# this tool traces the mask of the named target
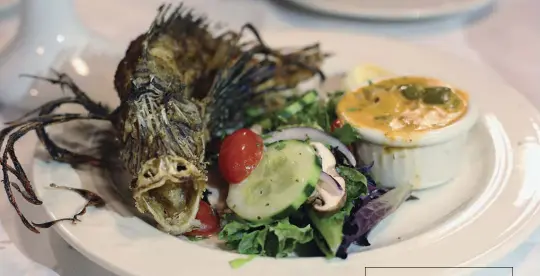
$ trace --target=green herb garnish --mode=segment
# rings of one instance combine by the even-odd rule
[[[359,134],[350,124],[347,123],[343,125],[343,127],[335,129],[332,133],[332,135],[343,143],[347,145],[347,144],[351,144],[359,140],[360,139],[360,135]]]
[[[253,260],[257,255],[248,255],[247,257],[243,258],[237,258],[233,260],[229,261],[231,268],[236,269],[237,269],[243,266]]]

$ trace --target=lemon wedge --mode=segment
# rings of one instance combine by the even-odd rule
[[[354,91],[368,83],[368,81],[373,80],[380,78],[389,77],[396,75],[380,67],[370,64],[361,65],[357,66],[347,73],[344,82],[344,86],[346,91]]]

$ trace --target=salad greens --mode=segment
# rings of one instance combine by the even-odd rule
[[[338,139],[343,143],[346,144],[350,144],[359,140],[360,139],[360,135],[358,133],[350,124],[346,123],[341,128],[337,128],[332,132],[332,136],[336,137]]]
[[[246,116],[248,124],[260,124],[265,132],[288,127],[299,126],[311,127],[322,130],[337,138],[346,144],[356,141],[360,138],[358,133],[348,124],[344,124],[343,127],[333,130],[332,123],[338,118],[336,114],[336,106],[339,100],[344,93],[343,91],[338,91],[329,95],[327,100],[318,99],[318,91],[311,90],[300,96],[292,96],[286,99],[282,108],[277,110],[265,111],[263,107],[253,107],[246,110]]]
[[[344,233],[344,238],[337,253],[338,257],[345,258],[347,257],[347,250],[352,243],[357,243],[361,241],[369,244],[365,235],[369,233],[375,226],[390,214],[394,212],[400,205],[410,197],[412,190],[412,185],[403,185],[386,192],[375,199],[368,197],[360,204],[360,207],[353,211],[347,219],[343,227]]]
[[[259,222],[250,221],[240,218],[238,214],[230,214],[222,219],[222,229],[218,236],[229,248],[250,257],[232,261],[230,266],[239,267],[256,256],[285,257],[295,253],[301,245],[313,244],[327,258],[347,258],[347,250],[353,244],[364,246],[370,246],[367,236],[376,225],[393,212],[405,201],[411,198],[411,186],[405,186],[395,189],[387,189],[379,188],[369,173],[371,166],[354,165],[345,146],[334,147],[327,144],[326,145],[334,159],[332,167],[345,184],[341,184],[336,180],[329,186],[344,185],[344,199],[336,209],[329,212],[321,212],[312,205],[316,191],[306,191],[306,195],[291,196],[291,200],[297,202],[299,198],[303,198],[299,205],[292,205],[294,212],[289,212],[286,217],[268,217]],[[341,123],[336,128],[336,105],[344,92],[331,93],[326,100],[320,99],[317,91],[312,90],[301,95],[278,99],[273,99],[274,104],[270,105],[253,106],[245,111],[246,126],[257,126],[262,129],[261,137],[266,140],[273,132],[286,128],[296,128],[300,133],[308,127],[324,131],[325,135],[337,138],[343,145],[350,145],[359,140],[360,136],[351,125]],[[264,182],[270,179],[278,179],[287,183],[287,177],[299,177],[295,171],[305,171],[305,167],[316,166],[326,169],[321,174],[330,173],[320,160],[315,165],[303,164],[289,172],[281,172],[285,178],[278,178],[270,175],[274,170],[269,167],[261,170],[265,176],[246,180],[251,183],[247,190],[262,194],[278,187]],[[289,151],[279,158],[294,158]],[[290,150],[288,146],[281,151]],[[303,143],[310,143],[309,138]],[[331,179],[337,176],[333,174]]]
[[[355,169],[343,166],[338,166],[337,170],[340,175],[343,176],[346,182],[346,201],[344,206],[337,212],[330,215],[319,213],[311,209],[308,210],[308,214],[315,227],[317,232],[316,241],[322,252],[329,258],[334,257],[343,239],[343,227],[345,220],[349,215],[354,206],[356,199],[368,192],[367,185],[367,177]]]
[[[280,257],[284,257],[293,252],[298,244],[304,244],[313,240],[313,230],[309,224],[302,227],[291,223],[288,218],[273,222],[269,224],[243,222],[238,219],[229,218],[219,235],[220,239],[225,241],[228,246],[242,254],[254,254],[262,256]]]

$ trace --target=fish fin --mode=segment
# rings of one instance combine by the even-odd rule
[[[224,131],[229,128],[234,128],[235,122],[238,122],[246,106],[257,96],[267,93],[278,91],[284,88],[269,81],[275,76],[276,62],[266,58],[259,60],[255,59],[255,52],[248,51],[243,53],[226,67],[219,71],[210,90],[209,94],[207,98],[209,102],[208,119],[209,125],[213,136],[219,136]]]
[[[208,26],[208,22],[205,16],[197,15],[194,13],[193,9],[186,8],[182,2],[171,11],[172,8],[172,4],[163,4],[158,8],[158,12],[147,32],[149,42],[150,41],[159,36],[166,34],[170,36],[174,39],[180,38],[188,34],[198,33],[202,35],[206,35],[209,34]]]

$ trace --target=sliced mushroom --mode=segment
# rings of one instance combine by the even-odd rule
[[[329,149],[324,144],[317,142],[312,142],[311,144],[315,149],[321,159],[322,167],[322,172],[313,197],[313,205],[314,209],[320,212],[331,212],[339,210],[344,204],[346,199],[345,186],[345,181],[338,173],[335,167],[336,166],[336,162],[335,158]]]

